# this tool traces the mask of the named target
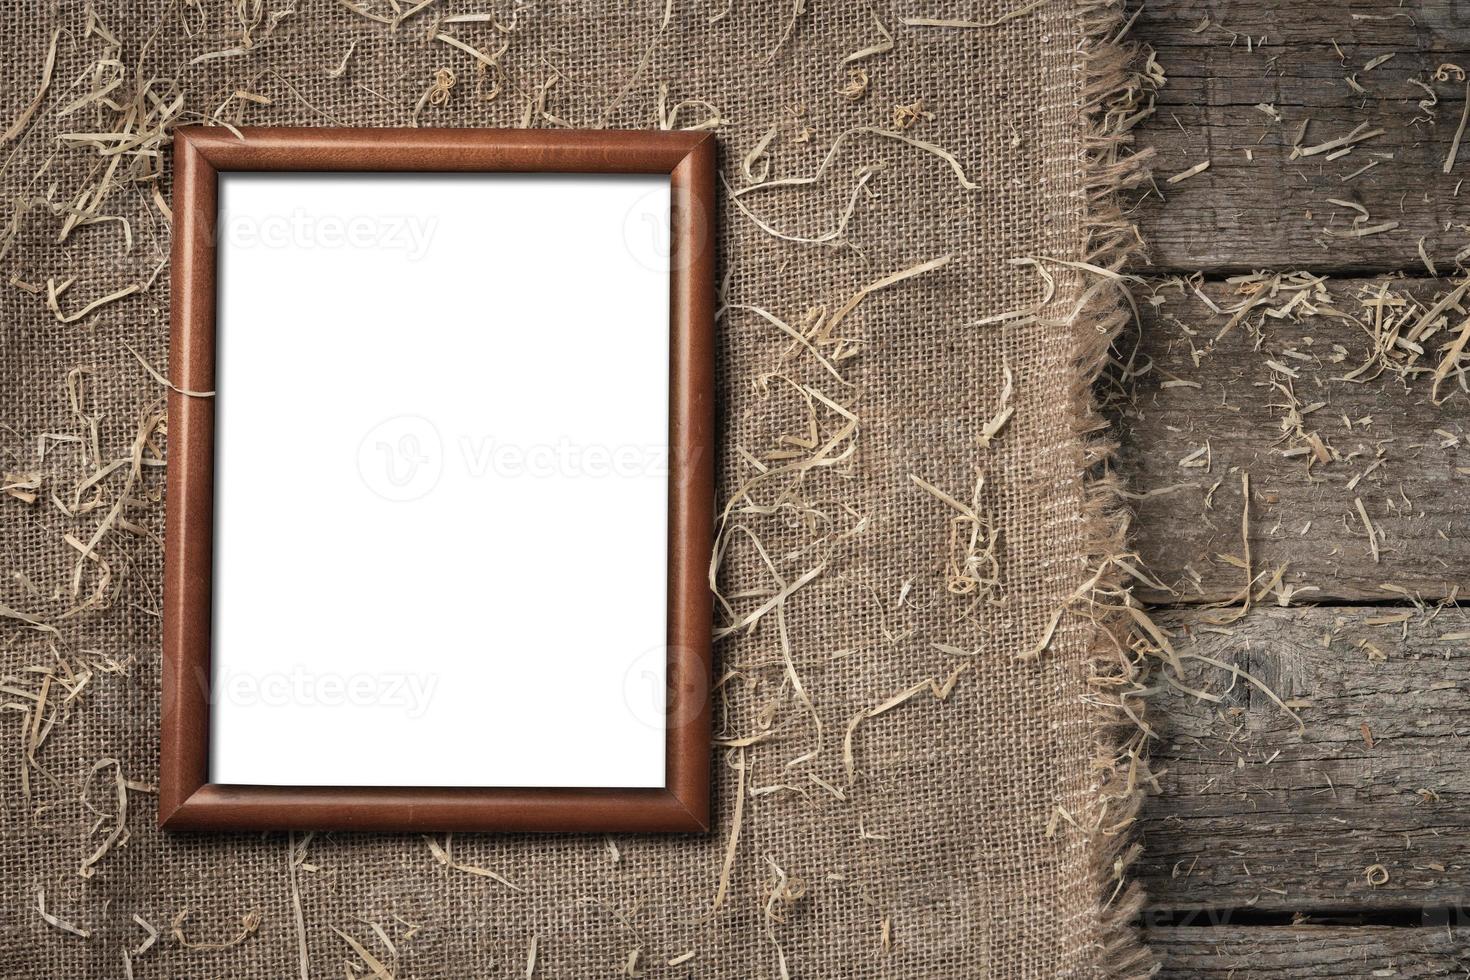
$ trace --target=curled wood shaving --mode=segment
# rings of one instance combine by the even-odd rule
[[[798,880],[794,881],[776,863],[771,857],[767,856],[766,861],[776,876],[775,884],[769,886],[769,894],[764,908],[765,930],[767,937],[777,951],[779,975],[782,980],[790,980],[790,970],[781,944],[776,938],[773,926],[777,923],[785,923],[786,918],[778,903],[788,907],[794,904],[804,896],[806,890],[805,883]]]
[[[155,927],[135,913],[132,917],[133,921],[145,930],[147,934],[139,946],[133,949],[123,949],[121,955],[123,964],[125,980],[133,980],[134,976],[132,969],[133,961],[142,956],[156,943],[160,931]]]
[[[156,382],[174,391],[187,396],[207,398],[216,396],[216,391],[198,391],[181,388],[173,384],[150,364],[130,345],[123,341],[121,345],[134,356]]]
[[[192,950],[222,950],[232,948],[241,944],[258,930],[262,920],[262,914],[257,910],[248,911],[241,919],[241,930],[235,937],[219,942],[199,942],[188,940],[183,931],[183,926],[189,913],[189,909],[181,909],[171,922],[171,931],[175,939],[180,945]]]
[[[706,100],[700,99],[685,99],[669,107],[668,102],[669,85],[665,82],[659,85],[658,112],[659,127],[661,130],[704,131],[713,129],[725,123],[718,108]],[[703,119],[688,125],[682,125],[679,120],[679,115],[686,109],[701,110],[708,114]]]
[[[858,728],[863,722],[880,716],[907,702],[927,690],[938,701],[945,702],[953,690],[959,678],[971,666],[968,662],[960,665],[946,679],[927,678],[896,694],[876,706],[859,712],[849,722],[844,736],[843,751],[848,784],[852,785],[856,780],[856,769],[854,747],[854,740]]]
[[[779,131],[780,124],[776,123],[771,126],[764,135],[757,141],[749,152],[742,158],[741,165],[742,172],[748,181],[753,184],[759,183],[769,176],[770,160],[766,155],[766,150]],[[757,173],[754,167],[758,160],[761,165]]]
[[[855,212],[858,200],[864,187],[877,171],[873,168],[864,167],[860,171],[850,195],[847,206],[839,217],[836,226],[831,230],[814,237],[799,236],[780,231],[766,222],[741,200],[734,195],[727,178],[721,173],[720,178],[737,209],[761,229],[775,238],[801,244],[823,244],[836,245],[840,244],[850,221]]]
[[[1431,398],[1435,404],[1442,404],[1442,400],[1439,396],[1439,388],[1443,381],[1456,369],[1470,339],[1470,317],[1461,326],[1457,335],[1447,346],[1444,354],[1433,375]]]
[[[673,0],[666,0],[662,18],[659,26],[638,64],[625,82],[612,102],[603,109],[599,117],[598,128],[605,128],[610,117],[621,105],[628,93],[646,69],[654,53],[661,42],[670,22],[673,11]]]
[[[514,891],[520,892],[525,890],[497,872],[481,867],[466,864],[456,861],[452,856],[453,833],[447,833],[442,847],[432,836],[424,835],[424,839],[436,861],[450,869],[493,880]]]
[[[450,97],[450,93],[457,81],[454,72],[446,67],[440,67],[435,72],[433,81],[428,96],[429,104],[436,107],[446,105]]]
[[[113,821],[113,828],[98,847],[89,855],[84,857],[78,869],[78,874],[84,878],[91,878],[95,872],[95,866],[126,833],[126,822],[128,811],[128,794],[129,784],[122,770],[121,763],[115,759],[107,758],[96,762],[88,774],[84,785],[90,783],[92,777],[103,768],[110,766],[114,767],[117,807],[116,814],[110,815]],[[86,803],[85,789],[81,800]]]
[[[944,160],[956,175],[961,186],[967,190],[977,190],[980,185],[969,180],[962,165],[952,153],[934,144],[902,133],[875,127],[861,126],[851,128],[838,135],[814,173],[807,177],[793,177],[769,180],[732,191],[730,196],[738,197],[755,191],[780,187],[803,186],[813,184],[821,179],[836,157],[843,143],[854,135],[867,134],[904,143]]]
[[[907,26],[970,29],[990,29],[1020,18],[1034,11],[1043,5],[1046,0],[1034,0],[1032,2],[1010,11],[992,20],[983,22],[949,19],[941,19],[914,17],[901,18],[901,22]]]
[[[94,552],[100,542],[117,524],[121,514],[131,497],[131,491],[141,477],[146,449],[150,446],[153,433],[165,421],[165,413],[153,406],[144,411],[128,460],[127,476],[122,490],[113,506],[93,534],[79,550],[81,554],[73,574],[72,591],[73,596],[79,595],[87,560]]]
[[[998,534],[993,517],[979,513],[979,499],[984,486],[984,475],[978,473],[970,504],[965,504],[914,474],[910,474],[911,482],[956,511],[959,516],[952,518],[949,548],[950,558],[947,587],[952,594],[965,595],[978,594],[978,598],[990,599],[999,588],[1001,575],[997,555]]]
[[[333,78],[340,78],[346,73],[352,55],[358,42],[353,40],[344,54],[340,62],[335,68],[327,70],[327,76]]]
[[[921,96],[910,103],[895,105],[892,110],[892,121],[895,129],[906,130],[921,120],[930,120],[934,119],[934,113],[924,110],[924,101]]]
[[[47,285],[48,291],[47,306],[54,314],[58,322],[65,324],[74,322],[83,318],[98,308],[114,302],[140,291],[142,287],[138,283],[130,285],[93,301],[74,313],[65,314],[61,311],[58,301],[60,295],[70,283],[69,281],[60,287],[56,286],[55,279],[50,279]]]

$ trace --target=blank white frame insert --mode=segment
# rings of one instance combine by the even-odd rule
[[[669,427],[669,175],[219,173],[214,564],[209,782],[274,786],[661,787],[665,785]]]

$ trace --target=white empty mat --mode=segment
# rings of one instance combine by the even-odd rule
[[[668,176],[220,173],[216,499],[210,782],[266,785],[663,787],[664,783],[669,353]]]

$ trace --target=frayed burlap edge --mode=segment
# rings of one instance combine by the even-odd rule
[[[1114,342],[1131,317],[1124,280],[1106,280],[1075,311],[1078,372],[1070,397],[1082,447],[1081,467],[1086,491],[1086,536],[1091,572],[1079,612],[1091,619],[1095,632],[1090,662],[1098,786],[1095,817],[1090,821],[1095,879],[1101,891],[1099,972],[1113,978],[1137,978],[1155,975],[1160,964],[1145,943],[1138,919],[1146,900],[1141,886],[1127,875],[1141,848],[1134,839],[1134,828],[1150,777],[1146,755],[1147,728],[1139,708],[1130,708],[1124,701],[1141,690],[1147,667],[1147,637],[1139,637],[1128,575],[1118,563],[1127,550],[1129,520],[1110,461],[1118,446],[1098,405],[1095,386],[1112,358]],[[1079,0],[1082,40],[1084,134],[1083,138],[1084,250],[1080,262],[1116,275],[1127,263],[1143,257],[1144,244],[1120,203],[1123,192],[1146,180],[1151,151],[1133,152],[1132,129],[1152,112],[1145,103],[1148,83],[1139,68],[1147,54],[1143,45],[1125,39],[1132,22],[1122,0]]]

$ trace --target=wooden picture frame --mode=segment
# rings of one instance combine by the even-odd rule
[[[714,505],[714,401],[715,143],[707,133],[492,130],[240,129],[188,127],[175,134],[169,418],[159,825],[168,830],[552,831],[575,832],[700,832],[710,825],[711,595],[708,580]],[[654,788],[228,785],[210,781],[216,470],[216,402],[227,411],[229,392],[215,392],[219,174],[233,172],[394,173],[667,174],[670,194],[667,602],[665,785]]]

